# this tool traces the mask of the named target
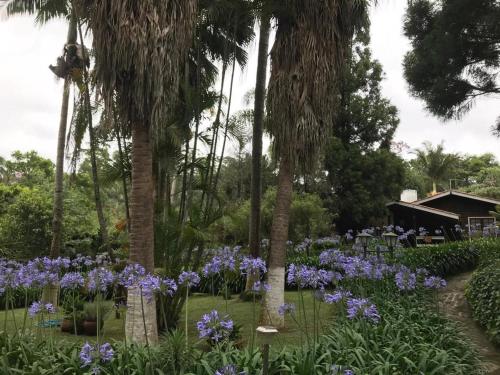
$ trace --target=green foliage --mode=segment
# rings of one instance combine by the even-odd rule
[[[500,258],[500,239],[493,239],[483,238],[471,241],[457,241],[435,246],[427,246],[415,248],[406,248],[401,250],[402,253],[400,261],[407,266],[413,268],[425,268],[432,274],[446,277],[474,269],[479,264],[486,264],[495,259]]]
[[[343,233],[349,229],[363,228],[369,224],[383,224],[387,213],[385,204],[391,200],[397,199],[403,187],[403,182],[405,173],[403,161],[396,155],[385,149],[371,150],[365,151],[354,145],[345,145],[335,138],[326,148],[325,159],[325,168],[328,172],[327,180],[334,194],[327,192],[329,210],[338,214],[336,220],[338,232]]]
[[[0,216],[0,247],[7,248],[14,252],[16,258],[27,259],[43,254],[47,254],[50,245],[51,237],[52,205],[51,200],[51,196],[48,192],[37,189],[22,188],[13,203],[9,205],[4,215]]]
[[[378,304],[383,320],[377,325],[372,325],[365,322],[345,320],[339,321],[326,336],[322,347],[317,353],[329,353],[331,363],[341,365],[351,369],[357,374],[388,374],[395,375],[418,374],[480,374],[482,370],[478,366],[477,354],[470,348],[470,344],[465,337],[457,333],[457,327],[449,321],[439,316],[433,309],[421,302],[415,300],[401,301],[406,298],[397,301]]]
[[[23,153],[19,151],[16,151],[11,154],[11,158],[8,160],[0,159],[0,182],[7,183],[18,183],[22,185],[31,187],[43,185],[52,180],[54,175],[54,164],[48,159],[41,157],[34,151]]]
[[[500,259],[495,262],[475,272],[466,289],[466,296],[468,301],[472,308],[474,318],[481,325],[486,328],[486,331],[491,341],[500,346]]]
[[[498,48],[500,33],[498,22],[500,15],[500,5],[497,1],[487,0],[446,0],[442,1],[422,0],[410,1],[405,22],[405,35],[411,39],[412,49],[406,56],[404,63],[405,76],[414,95],[425,100],[428,110],[434,114],[446,118],[459,117],[470,109],[476,96],[499,92],[497,77],[500,66],[500,52]]]
[[[315,238],[329,234],[331,230],[332,217],[323,206],[323,202],[318,195],[306,193],[294,193],[291,206],[289,232],[289,239],[295,242],[301,240],[306,237],[311,237]],[[212,234],[213,242],[217,244],[224,243],[236,243],[243,244],[248,242],[249,221],[250,211],[250,203],[248,200],[238,205],[231,205],[226,209],[227,213],[210,227],[210,231]],[[262,236],[265,238],[270,236],[274,206],[276,199],[276,189],[273,187],[267,190],[263,197],[262,204]]]

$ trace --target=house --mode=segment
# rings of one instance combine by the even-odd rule
[[[442,235],[452,239],[457,237],[457,228],[471,228],[474,230],[481,230],[486,227],[496,223],[495,217],[490,214],[491,211],[495,211],[495,207],[500,204],[500,200],[478,196],[453,190],[445,191],[429,197],[421,199],[417,199],[416,191],[410,190],[403,191],[400,201],[395,202],[391,202],[386,205],[390,212],[389,222],[394,225],[398,225],[406,230],[413,229],[418,233],[419,228],[424,227],[430,235],[442,232]]]

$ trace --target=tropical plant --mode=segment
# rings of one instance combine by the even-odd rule
[[[452,170],[458,163],[459,159],[457,154],[448,154],[444,152],[444,144],[442,143],[434,147],[430,142],[423,142],[423,148],[415,150],[416,159],[412,161],[412,165],[431,183],[432,189],[431,194],[436,194],[438,186],[443,186],[443,183],[446,183],[446,179],[451,176]]]
[[[147,271],[154,270],[154,209],[153,186],[153,151],[150,135],[160,130],[174,109],[179,85],[179,70],[184,64],[186,54],[191,43],[194,23],[196,15],[196,1],[190,0],[181,2],[171,1],[159,3],[151,1],[129,1],[118,4],[106,1],[81,0],[79,4],[93,35],[93,47],[96,60],[95,71],[96,79],[101,90],[107,110],[112,111],[115,105],[123,120],[130,127],[132,136],[132,188],[130,198],[131,214],[130,237],[130,261],[143,264]],[[157,341],[156,314],[154,306],[147,305],[146,311],[142,308],[140,296],[137,292],[129,293],[127,301],[129,308],[127,315],[127,334],[134,333],[133,339],[142,342],[153,342]],[[159,44],[164,48],[156,48]],[[143,330],[143,318],[145,322]]]
[[[285,321],[277,312],[278,307],[284,303],[283,289],[286,242],[288,235],[289,216],[294,176],[296,165],[306,169],[312,169],[323,141],[331,131],[338,105],[338,94],[341,70],[355,28],[365,20],[368,1],[351,2],[339,0],[329,0],[321,3],[305,0],[296,2],[289,1],[277,2],[277,8],[274,14],[277,20],[278,27],[271,57],[271,74],[268,92],[268,119],[270,133],[273,137],[274,152],[279,161],[278,187],[271,234],[268,281],[272,290],[264,297],[264,311],[262,321],[281,327]]]

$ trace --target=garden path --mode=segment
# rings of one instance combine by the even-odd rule
[[[447,280],[448,284],[439,294],[439,305],[440,311],[443,311],[448,318],[458,322],[464,334],[470,338],[472,342],[476,345],[482,358],[487,375],[500,375],[500,350],[496,348],[488,339],[484,332],[472,318],[472,312],[465,296],[465,286],[472,276],[472,272],[467,272],[451,278]]]

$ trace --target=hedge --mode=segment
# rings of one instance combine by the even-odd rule
[[[490,239],[484,238],[471,241],[459,241],[442,244],[443,245],[403,249],[401,255],[400,262],[412,268],[426,268],[431,274],[446,277],[452,276],[467,271],[471,271],[479,265],[484,265],[491,264],[491,260],[500,259],[500,239]]]
[[[478,323],[485,328],[490,340],[497,345],[500,345],[500,259],[488,266],[480,269],[474,273],[466,288],[466,297],[472,308],[473,316]]]

